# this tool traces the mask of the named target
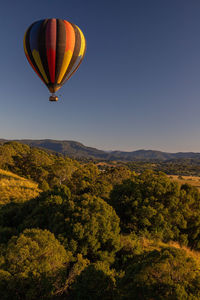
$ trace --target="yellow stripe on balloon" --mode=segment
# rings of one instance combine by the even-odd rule
[[[44,79],[47,84],[49,83],[49,81],[47,77],[41,61],[41,59],[38,51],[34,49],[32,52],[33,57],[38,67],[40,72],[42,75]]]
[[[24,36],[23,44],[24,48],[25,54],[28,55],[28,52],[26,46],[26,39],[27,31],[29,30],[27,30]]]
[[[60,84],[66,72],[72,57],[72,52],[73,51],[69,50],[65,52],[62,65],[60,73],[58,78],[57,83]]]
[[[77,29],[78,28],[81,38],[81,47],[79,53],[78,57],[79,56],[82,56],[84,53],[86,44],[84,35],[83,34],[79,27],[76,25]]]

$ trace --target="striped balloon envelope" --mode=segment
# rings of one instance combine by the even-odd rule
[[[53,95],[48,99],[52,101],[57,101],[58,97],[54,94],[76,71],[80,65],[84,57],[86,49],[86,41],[82,32],[78,26],[67,21],[53,18],[54,19],[46,19],[35,22],[28,28],[24,36],[24,48],[25,54],[31,66]]]

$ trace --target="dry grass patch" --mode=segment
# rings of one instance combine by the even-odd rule
[[[180,184],[184,184],[186,183],[191,185],[197,187],[200,192],[200,177],[198,176],[184,176],[172,175],[168,175],[169,178],[179,183]]]
[[[11,202],[24,202],[31,199],[37,197],[40,191],[38,188],[38,184],[30,180],[21,177],[8,171],[0,170],[0,205],[5,204]]]

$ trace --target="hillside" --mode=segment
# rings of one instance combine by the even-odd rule
[[[178,159],[200,159],[200,153],[189,152],[185,152],[171,153],[153,150],[138,150],[129,152],[121,151],[105,151],[83,145],[82,143],[74,141],[63,141],[47,139],[38,140],[26,139],[20,140],[14,140],[21,143],[26,144],[32,147],[37,147],[47,149],[59,153],[63,154],[76,159],[81,158],[89,158],[102,160],[117,161],[128,161],[147,160],[145,161],[152,160],[157,160],[162,161]],[[10,141],[5,139],[0,139],[0,143],[4,143]]]
[[[47,149],[70,157],[77,158],[85,157],[90,158],[99,158],[106,159],[106,157],[107,153],[105,151],[99,150],[95,148],[89,147],[86,146],[81,143],[74,141],[62,141],[47,139],[43,139],[45,140],[14,140],[16,141],[25,144],[29,145],[31,147],[35,147]],[[10,141],[8,140],[0,139],[0,142],[3,143]]]
[[[10,172],[0,169],[0,205],[5,204],[6,204],[13,201],[13,202],[18,203],[26,201],[36,197],[39,193],[38,184],[30,180],[26,179],[14,174],[14,173]]]
[[[41,299],[57,300],[66,299],[147,299],[191,299],[200,300],[200,245],[199,241],[200,219],[200,191],[179,176],[166,176],[162,171],[144,170],[137,173],[131,170],[136,165],[140,166],[140,162],[119,163],[114,167],[110,161],[110,167],[100,168],[93,162],[79,162],[64,156],[16,142],[8,142],[0,146],[0,299],[30,300]],[[166,163],[145,162],[141,167],[152,165],[162,165]],[[109,165],[106,161],[99,164]]]

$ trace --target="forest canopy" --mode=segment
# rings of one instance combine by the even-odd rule
[[[147,169],[139,173],[132,171],[130,167],[125,165],[102,168],[91,162],[82,162],[36,148],[14,142],[9,142],[0,146],[0,195],[2,195],[0,203],[0,299],[102,299],[200,299],[200,193],[196,188],[186,184],[180,184],[173,181],[162,172]],[[26,190],[20,187],[26,182]],[[32,192],[25,196],[28,188]]]

